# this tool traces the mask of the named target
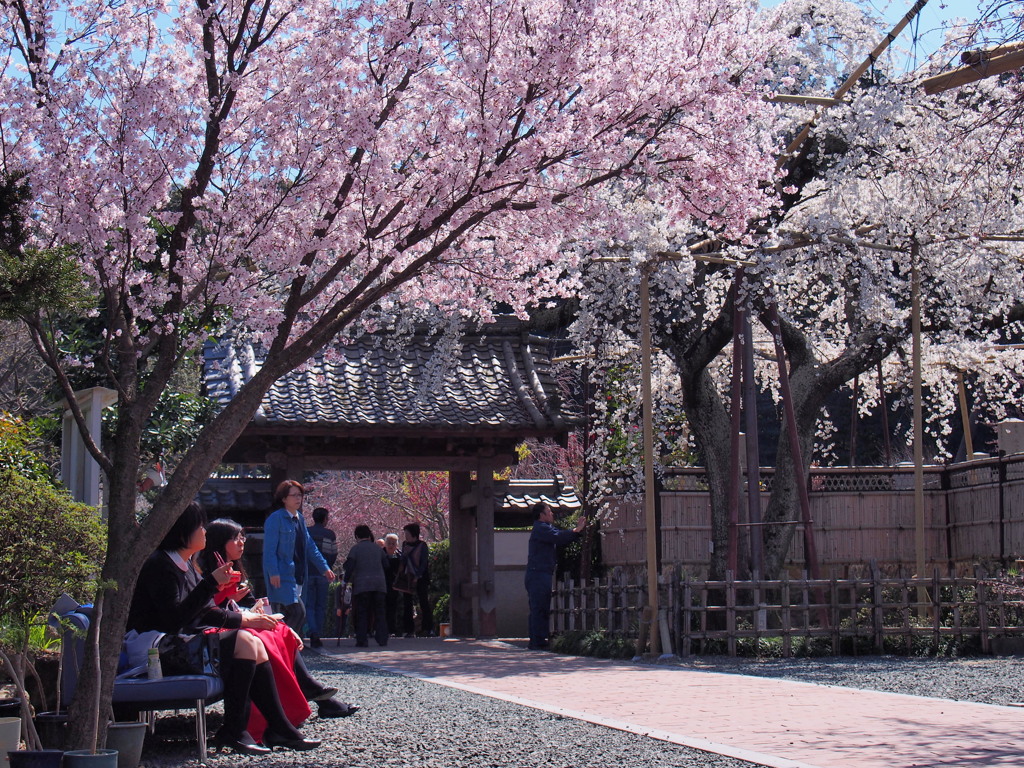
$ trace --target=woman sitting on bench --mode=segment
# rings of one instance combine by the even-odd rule
[[[275,745],[297,750],[308,750],[319,746],[320,740],[306,740],[290,721],[283,710],[265,646],[250,630],[271,630],[279,623],[272,616],[224,611],[215,605],[213,599],[220,587],[240,578],[229,562],[202,576],[191,559],[206,545],[205,514],[198,504],[192,503],[187,507],[142,568],[132,600],[127,627],[141,633],[153,630],[174,634],[194,632],[209,628],[219,631],[221,674],[224,684],[224,724],[213,739],[218,748],[226,747],[243,754],[267,754]],[[252,703],[256,705],[269,725],[263,736],[263,747],[246,731]]]
[[[293,724],[299,726],[311,713],[308,702],[316,700],[320,718],[348,716],[357,711],[358,707],[334,699],[337,688],[325,686],[312,677],[300,652],[303,646],[301,639],[284,621],[280,621],[271,629],[254,629],[250,631],[262,641],[267,649],[284,710]],[[230,582],[220,587],[213,601],[225,611],[245,614],[253,611],[262,613],[266,601],[257,602],[257,608],[245,610],[236,603],[246,598],[250,590],[242,560],[245,538],[242,526],[230,519],[220,518],[206,525],[206,547],[195,557],[202,573],[210,573],[227,561],[241,577],[241,582]],[[267,724],[258,711],[253,711],[247,726],[250,733],[258,742]]]

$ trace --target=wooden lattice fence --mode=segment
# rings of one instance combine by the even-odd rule
[[[812,654],[991,652],[993,643],[1009,638],[1024,638],[1024,600],[994,587],[980,572],[971,577],[943,577],[936,571],[926,579],[885,577],[876,566],[866,578],[797,579],[700,581],[677,575],[662,580],[661,602],[674,653],[684,656],[700,653],[799,655]],[[640,569],[613,569],[607,576],[584,583],[569,581],[558,584],[553,605],[553,626],[556,631],[603,630],[629,637],[638,637],[646,598],[645,580]]]

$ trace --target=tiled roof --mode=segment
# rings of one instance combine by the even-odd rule
[[[215,511],[219,514],[227,514],[239,510],[251,510],[270,511],[273,501],[273,489],[269,479],[211,479],[204,483],[197,496],[197,500],[208,512]]]
[[[504,428],[562,429],[567,423],[550,369],[551,340],[523,333],[518,324],[506,321],[462,338],[460,347],[446,360],[435,337],[418,336],[403,345],[390,344],[379,336],[369,336],[348,344],[339,344],[312,359],[307,366],[278,380],[265,396],[252,424],[260,426],[327,425],[362,427]],[[226,341],[208,346],[205,352],[205,379],[208,396],[224,405],[261,367],[260,351]]]
[[[508,510],[528,510],[540,502],[545,502],[559,515],[571,514],[582,507],[582,503],[578,496],[574,487],[563,485],[560,477],[553,480],[510,480],[506,493],[502,501],[502,508]]]

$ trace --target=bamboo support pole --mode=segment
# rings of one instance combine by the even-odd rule
[[[653,434],[652,354],[649,283],[652,266],[647,264],[641,272],[640,298],[641,302],[641,332],[643,423],[644,485],[644,500],[646,535],[646,554],[649,619],[651,623],[650,640],[651,653],[657,656],[660,652],[660,633],[657,623],[659,619],[659,567],[657,555],[657,542],[658,532],[656,527]]]
[[[918,577],[923,577],[925,570],[926,556],[923,455],[923,410],[921,308],[921,280],[919,264],[919,247],[916,241],[911,245],[911,289],[912,309],[911,314],[912,346],[913,412],[914,495],[915,551],[916,573]],[[919,584],[917,592],[919,610],[926,599],[926,588]]]
[[[861,77],[928,2],[928,0],[917,0],[908,12],[893,28],[886,36],[867,56],[864,60],[849,76],[833,95],[834,100],[841,100],[852,88]],[[821,107],[808,122],[779,158],[777,167],[782,168],[789,159],[793,157],[810,135],[810,131],[821,114],[826,107]]]

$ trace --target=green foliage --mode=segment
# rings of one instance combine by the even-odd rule
[[[580,630],[565,632],[555,636],[551,642],[551,650],[562,654],[616,659],[631,658],[636,654],[635,639],[601,629],[585,631]]]
[[[142,456],[144,461],[155,461],[162,458],[172,460],[185,452],[194,442],[199,433],[215,414],[216,408],[215,402],[201,395],[168,389],[163,392],[142,434]],[[116,430],[118,410],[106,409],[103,415],[103,431],[106,438],[112,438]]]
[[[0,472],[11,471],[36,482],[54,484],[48,464],[38,450],[45,439],[43,433],[46,425],[44,421],[26,422],[15,416],[0,411]]]
[[[41,250],[27,249],[16,252],[0,251],[0,319],[15,319],[32,316],[41,310],[48,312],[72,312],[80,309],[88,304],[89,298],[84,291],[80,272],[75,257],[75,249],[68,247]]]
[[[45,483],[27,478],[9,470],[0,471],[0,616],[8,625],[23,631],[31,626],[33,617],[47,610],[63,591],[83,601],[94,594],[94,583],[99,571],[105,543],[105,529],[95,509],[73,501],[68,494]]]
[[[433,607],[434,625],[436,630],[441,622],[449,622],[450,582],[450,541],[446,539],[437,542],[429,543],[429,567],[431,579],[429,601]]]
[[[599,577],[606,571],[602,561],[601,536],[594,532],[589,534],[585,532],[579,539],[563,547],[559,547],[558,555],[557,574],[565,574],[572,578],[577,579],[581,578],[582,571],[584,536],[591,535],[590,560],[590,577]],[[558,527],[568,530],[574,529],[582,510],[566,518],[555,521]],[[592,521],[590,525],[600,525],[599,521]]]
[[[434,626],[439,629],[441,623],[446,623],[450,622],[450,594],[446,592],[439,596],[433,604],[433,612]]]

